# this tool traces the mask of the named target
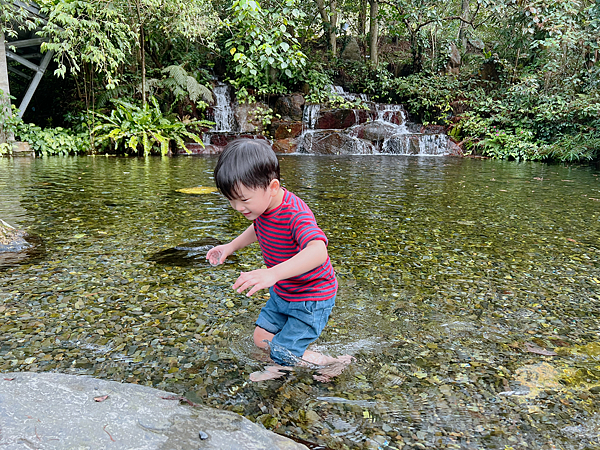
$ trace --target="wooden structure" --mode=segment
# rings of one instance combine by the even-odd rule
[[[19,105],[19,114],[21,118],[27,108],[53,56],[53,52],[49,51],[42,55],[39,47],[46,40],[37,35],[37,30],[20,32],[17,39],[10,41],[6,39],[4,35],[0,35],[0,87],[6,95],[10,94],[8,75],[9,71],[30,82],[28,87]],[[47,17],[40,13],[39,6],[31,1],[12,0],[12,8],[25,10],[29,17],[39,23],[47,23]],[[18,63],[34,73],[29,74],[7,63],[9,59]]]

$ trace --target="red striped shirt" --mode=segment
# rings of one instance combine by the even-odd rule
[[[318,227],[315,217],[305,202],[291,192],[284,190],[284,196],[281,205],[259,216],[254,222],[254,228],[263,256],[266,266],[270,268],[291,258],[301,251],[311,240],[323,240],[327,246],[328,240],[323,231]],[[325,263],[303,274],[280,281],[274,285],[275,292],[283,299],[289,301],[319,301],[328,300],[334,297],[337,291],[337,280],[329,256]]]

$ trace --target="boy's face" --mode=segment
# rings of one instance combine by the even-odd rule
[[[241,213],[249,220],[253,221],[265,212],[275,207],[276,199],[280,189],[279,181],[275,179],[271,181],[270,185],[265,189],[261,188],[252,189],[240,184],[239,188],[240,196],[241,197],[229,200],[232,208]]]

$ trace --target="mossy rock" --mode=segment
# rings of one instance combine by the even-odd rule
[[[213,193],[218,191],[219,190],[215,187],[209,187],[197,186],[199,187],[185,188],[179,189],[176,191],[184,194],[201,195]]]

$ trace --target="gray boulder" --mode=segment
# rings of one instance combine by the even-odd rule
[[[176,450],[202,449],[227,450],[308,450],[305,446],[260,427],[235,413],[199,406],[180,404],[179,397],[171,393],[139,385],[114,382],[89,377],[51,373],[4,373],[0,379],[0,446],[7,450],[28,448],[59,449],[94,449],[151,450],[155,449]]]
[[[352,155],[361,154],[373,154],[378,152],[375,146],[370,142],[360,138],[348,135],[336,130],[312,130],[305,134],[301,145],[298,149],[299,153],[304,153],[324,155],[343,155],[348,154]]]
[[[16,229],[0,218],[0,253],[15,252],[19,252],[31,247],[31,244],[26,241],[27,234],[23,231]]]
[[[279,115],[283,120],[292,121],[302,121],[303,109],[305,102],[305,100],[303,96],[299,94],[294,94],[292,95],[279,97],[275,103],[274,112]]]

